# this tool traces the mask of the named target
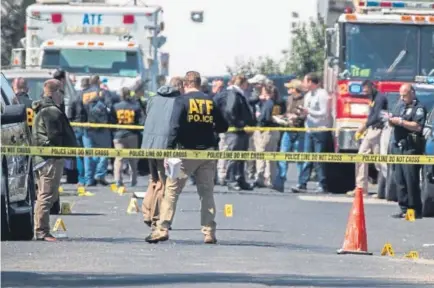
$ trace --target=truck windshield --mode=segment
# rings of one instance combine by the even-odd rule
[[[429,111],[434,108],[434,90],[432,89],[416,89],[416,96],[419,101],[426,107],[427,111]],[[392,111],[400,98],[400,96],[398,92],[390,92],[385,94],[388,100],[388,106],[390,111]]]
[[[136,52],[132,51],[104,50],[65,49],[59,50],[45,50],[43,55],[42,64],[42,68],[56,68],[60,67],[68,72],[76,74],[95,74],[128,77],[135,77],[138,75],[139,65],[138,57]]]
[[[391,80],[412,81],[416,75],[428,75],[434,67],[433,62],[434,26],[401,25],[354,23],[345,23],[345,68],[349,73],[352,78],[367,78],[381,80]]]

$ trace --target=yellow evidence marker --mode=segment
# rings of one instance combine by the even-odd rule
[[[78,196],[82,196],[80,195],[85,194],[86,190],[85,192],[85,187],[81,187],[83,186],[77,188],[77,190]]]
[[[405,215],[405,220],[412,222],[416,221],[415,220],[415,213],[414,209],[407,209],[407,211]]]
[[[54,236],[58,238],[64,237],[68,237],[66,235],[66,226],[62,219],[60,218],[58,218],[55,223],[52,230],[55,234]]]
[[[59,186],[58,191],[60,193],[62,193],[64,190],[62,186]]]
[[[68,202],[62,202],[61,205],[61,213],[62,215],[66,215],[71,214],[71,204]]]
[[[117,191],[119,195],[123,195],[126,191],[125,187],[123,186],[120,187],[119,186]]]
[[[137,199],[133,197],[130,201],[127,209],[127,213],[130,214],[135,214],[139,212],[139,208],[138,204]]]
[[[231,204],[225,204],[224,209],[224,216],[227,217],[233,217],[233,205]]]
[[[395,254],[391,244],[390,243],[386,243],[383,248],[381,252],[381,256],[393,256],[391,257],[395,256]]]
[[[419,255],[417,251],[409,251],[406,255],[405,253],[405,258],[414,259],[418,259],[419,257]]]
[[[118,188],[116,184],[114,183],[110,185],[111,191],[116,193]]]

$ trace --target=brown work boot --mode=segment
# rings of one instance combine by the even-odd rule
[[[214,234],[208,234],[206,235],[205,235],[204,239],[204,243],[207,244],[216,244],[217,242],[217,240]]]
[[[159,229],[154,229],[151,233],[150,235],[145,238],[145,241],[152,244],[160,242],[167,241],[169,238],[168,232],[167,231],[163,231]]]

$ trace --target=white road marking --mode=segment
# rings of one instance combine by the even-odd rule
[[[323,202],[344,203],[351,203],[354,201],[354,197],[336,196],[329,196],[321,195],[323,196],[315,195],[299,195],[298,199],[306,201]],[[396,205],[398,204],[394,202],[390,202],[385,200],[372,198],[366,198],[365,196],[364,200],[364,204],[368,204],[387,205]]]

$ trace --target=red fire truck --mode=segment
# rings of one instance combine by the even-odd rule
[[[355,10],[349,8],[340,16],[334,27],[327,29],[326,54],[326,62],[324,74],[324,85],[331,95],[333,100],[332,112],[335,131],[334,136],[334,143],[336,152],[347,153],[356,153],[358,149],[358,144],[354,138],[355,131],[366,118],[369,110],[369,99],[361,94],[362,89],[361,85],[362,81],[368,79],[375,82],[380,93],[397,92],[402,82],[413,82],[416,75],[434,76],[434,2],[386,1],[372,1],[354,0]],[[330,183],[337,183],[336,187],[330,187],[330,190],[342,193],[354,188],[354,164],[333,164],[334,176],[339,177],[339,181],[330,181]]]

